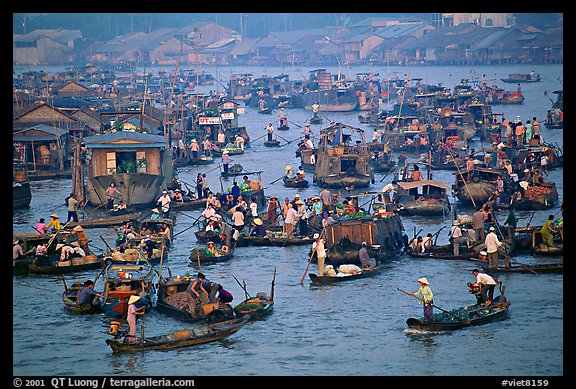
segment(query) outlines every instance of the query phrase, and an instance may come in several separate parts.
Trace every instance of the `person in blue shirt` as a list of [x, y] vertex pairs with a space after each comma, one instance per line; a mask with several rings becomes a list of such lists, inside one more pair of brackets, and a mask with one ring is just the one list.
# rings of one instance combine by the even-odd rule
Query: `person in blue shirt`
[[151, 214], [150, 219], [154, 220], [158, 220], [162, 218], [161, 217], [158, 209], [156, 208], [155, 207], [152, 211], [152, 216]]
[[92, 304], [94, 297], [98, 297], [102, 298], [104, 296], [93, 289], [94, 282], [90, 280], [84, 281], [84, 286], [78, 291], [77, 295], [76, 304], [79, 305], [88, 304]]
[[241, 191], [236, 181], [234, 181], [231, 191], [233, 197], [235, 204], [237, 199], [240, 195]]

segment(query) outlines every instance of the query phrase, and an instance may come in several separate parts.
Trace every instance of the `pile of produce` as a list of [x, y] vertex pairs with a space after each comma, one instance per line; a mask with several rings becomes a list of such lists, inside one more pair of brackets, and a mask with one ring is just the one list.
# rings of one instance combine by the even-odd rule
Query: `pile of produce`
[[553, 195], [554, 193], [554, 189], [542, 186], [529, 186], [525, 191], [525, 197], [530, 200], [532, 200], [536, 199], [541, 196]]
[[477, 305], [473, 306], [469, 306], [453, 309], [449, 311], [434, 314], [434, 322], [445, 323], [450, 323], [475, 319], [484, 316], [491, 314], [494, 310], [492, 306], [482, 307]]

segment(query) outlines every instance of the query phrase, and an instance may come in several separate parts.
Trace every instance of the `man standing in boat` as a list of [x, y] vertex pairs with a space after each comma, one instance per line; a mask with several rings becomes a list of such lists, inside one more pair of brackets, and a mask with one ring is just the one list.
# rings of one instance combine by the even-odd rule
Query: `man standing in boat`
[[273, 140], [273, 136], [274, 128], [272, 124], [273, 123], [269, 123], [266, 128], [268, 140], [268, 142], [272, 142]]
[[171, 200], [170, 196], [167, 195], [167, 191], [163, 191], [161, 196], [157, 201], [157, 205], [161, 205], [162, 215], [163, 218], [169, 218], [170, 216], [170, 204]]
[[283, 126], [284, 122], [284, 117], [285, 119], [286, 115], [284, 108], [281, 108], [281, 109], [277, 116], [278, 116], [279, 120], [279, 125], [280, 127]]
[[312, 253], [316, 253], [317, 257], [318, 272], [318, 276], [324, 276], [324, 266], [326, 255], [324, 235], [322, 235], [315, 233], [313, 237], [314, 241], [312, 245]]

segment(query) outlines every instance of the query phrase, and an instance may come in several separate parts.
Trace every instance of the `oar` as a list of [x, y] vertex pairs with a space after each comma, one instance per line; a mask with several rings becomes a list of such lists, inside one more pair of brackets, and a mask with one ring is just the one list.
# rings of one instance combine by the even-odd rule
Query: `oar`
[[179, 232], [175, 234], [174, 234], [173, 238], [174, 238], [180, 234], [190, 229], [190, 228], [194, 227], [194, 224], [190, 226]]
[[273, 279], [271, 284], [270, 299], [271, 300], [273, 301], [274, 299], [274, 289], [275, 285], [276, 271], [276, 266], [274, 269]]
[[300, 128], [301, 128], [303, 127], [295, 123], [290, 121], [290, 120], [287, 119], [288, 122], [295, 125]]
[[276, 136], [284, 140], [289, 143], [293, 142], [295, 140], [291, 141], [290, 141], [283, 137], [277, 134]]
[[105, 244], [106, 246], [110, 251], [111, 252], [113, 252], [113, 250], [104, 239], [100, 234], [100, 237]]
[[271, 185], [275, 183], [284, 177], [284, 175], [282, 176], [268, 184], [269, 185], [264, 188], [265, 189], [266, 189], [271, 186]]
[[[458, 317], [451, 313], [439, 307], [434, 304], [429, 304], [436, 308], [445, 313], [457, 319], [462, 321], [463, 319], [458, 318]], [[404, 293], [421, 301], [424, 302], [424, 299], [417, 296], [415, 296], [410, 293], [403, 290], [399, 288], [397, 288], [397, 290]]]
[[66, 294], [68, 291], [68, 290], [64, 274], [61, 274], [61, 278], [63, 282], [64, 287]]
[[258, 140], [263, 138], [268, 135], [267, 133], [255, 139], [251, 140], [251, 144], [252, 143]]
[[538, 275], [538, 273], [524, 264], [521, 263], [517, 261], [512, 258], [507, 254], [504, 254], [506, 259], [508, 259], [510, 260], [533, 273], [533, 274]]
[[[315, 251], [313, 250], [308, 262], [304, 273], [300, 281], [300, 285], [303, 285], [304, 279], [307, 273], [313, 257], [315, 253]], [[326, 227], [324, 227], [319, 235], [321, 238], [322, 236]]]
[[62, 231], [66, 228], [71, 221], [70, 221], [66, 223], [61, 229], [56, 231], [49, 241], [47, 245], [47, 248], [49, 248], [56, 236]]
[[200, 272], [201, 270], [201, 264], [199, 252], [199, 248], [198, 243], [195, 248], [197, 255], [197, 259], [199, 270]]
[[244, 291], [246, 296], [247, 296], [246, 301], [248, 298], [252, 298], [249, 293], [248, 293], [246, 288], [245, 285], [242, 285], [237, 278], [233, 275], [232, 275], [233, 277], [240, 286]]

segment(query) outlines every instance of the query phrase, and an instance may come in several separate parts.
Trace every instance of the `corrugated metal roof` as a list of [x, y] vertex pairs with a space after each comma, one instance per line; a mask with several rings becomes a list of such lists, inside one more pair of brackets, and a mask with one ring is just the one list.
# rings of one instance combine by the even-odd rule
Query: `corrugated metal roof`
[[[91, 136], [83, 138], [87, 148], [100, 148], [119, 149], [132, 148], [130, 149], [139, 148], [161, 148], [166, 146], [166, 140], [164, 136], [127, 131], [117, 131], [111, 133]], [[130, 140], [138, 142], [136, 143], [117, 143], [124, 140]]]
[[[13, 141], [25, 142], [30, 141], [51, 141], [68, 134], [68, 131], [43, 124], [39, 124], [13, 133]], [[29, 135], [27, 134], [32, 131], [36, 131], [45, 133], [40, 135]]]
[[444, 182], [436, 180], [418, 180], [420, 181], [398, 182], [399, 186], [403, 189], [407, 190], [424, 186], [433, 186], [441, 188], [447, 190], [451, 190], [451, 187], [444, 183]]

